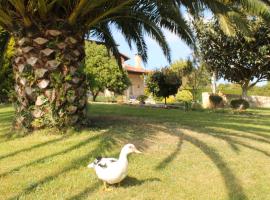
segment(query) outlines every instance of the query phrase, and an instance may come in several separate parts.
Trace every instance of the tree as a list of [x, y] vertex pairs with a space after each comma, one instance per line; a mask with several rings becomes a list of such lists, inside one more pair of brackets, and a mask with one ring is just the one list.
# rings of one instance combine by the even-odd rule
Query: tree
[[0, 81], [1, 79], [0, 86], [0, 103], [7, 103], [9, 99], [10, 95], [14, 89], [13, 87], [14, 85], [14, 81], [11, 64], [11, 60], [14, 54], [14, 41], [11, 37], [11, 40], [10, 37], [8, 33], [1, 28], [0, 29]]
[[218, 76], [240, 85], [242, 89], [242, 98], [246, 98], [248, 90], [253, 87], [259, 82], [264, 81], [270, 78], [269, 66], [270, 62], [269, 56], [270, 50], [270, 29], [268, 25], [256, 19], [249, 20], [249, 25], [253, 30], [252, 38], [247, 38], [239, 31], [237, 31], [235, 37], [228, 37], [222, 32], [215, 22], [211, 22], [205, 25], [204, 28], [198, 29], [197, 33], [200, 50], [200, 53], [204, 62], [209, 66], [211, 70], [217, 72]]
[[171, 95], [175, 95], [178, 91], [178, 90], [182, 83], [181, 78], [177, 73], [173, 71], [168, 68], [164, 68], [162, 69], [154, 72], [149, 75], [148, 76], [146, 80], [147, 87], [150, 92], [157, 97], [163, 97], [165, 100], [165, 106], [167, 103], [167, 98]]
[[270, 19], [268, 7], [259, 0], [244, 0], [231, 2], [225, 1], [197, 1], [175, 0], [170, 1], [156, 0], [119, 0], [113, 1], [103, 0], [0, 0], [0, 25], [14, 37], [15, 41], [16, 53], [13, 68], [15, 79], [15, 90], [17, 94], [15, 124], [15, 128], [40, 128], [46, 126], [69, 126], [83, 121], [86, 116], [86, 85], [82, 67], [84, 56], [84, 39], [86, 35], [94, 37], [105, 43], [119, 61], [119, 53], [116, 42], [113, 38], [110, 25], [114, 25], [123, 34], [129, 45], [135, 44], [144, 61], [147, 61], [147, 47], [143, 36], [147, 34], [158, 42], [169, 61], [170, 59], [170, 51], [162, 31], [163, 27], [173, 32], [191, 45], [194, 41], [191, 31], [181, 12], [180, 6], [184, 6], [192, 15], [196, 15], [202, 7], [208, 8], [219, 16], [234, 19], [230, 17], [229, 13], [239, 13], [230, 4], [240, 3], [254, 12], [263, 15], [266, 19]]
[[203, 64], [196, 66], [195, 61], [193, 63], [192, 61], [188, 59], [189, 60], [179, 60], [174, 62], [170, 67], [172, 70], [179, 74], [180, 77], [182, 77], [182, 83], [181, 90], [189, 90], [192, 94], [192, 101], [196, 101], [199, 91], [209, 85], [210, 81], [210, 74], [206, 68], [207, 67]]
[[116, 59], [110, 56], [105, 46], [96, 44], [93, 42], [86, 42], [85, 51], [86, 55], [85, 62], [85, 66], [84, 70], [86, 74], [87, 79], [89, 88], [93, 96], [93, 101], [95, 101], [97, 96], [100, 92], [104, 92], [105, 89], [108, 89], [113, 92], [117, 94], [121, 94], [129, 87], [130, 83], [128, 76], [126, 72], [119, 68]]

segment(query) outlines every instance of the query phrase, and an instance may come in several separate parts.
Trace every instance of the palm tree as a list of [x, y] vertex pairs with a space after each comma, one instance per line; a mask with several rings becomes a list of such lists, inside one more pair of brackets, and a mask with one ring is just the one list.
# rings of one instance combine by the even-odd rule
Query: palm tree
[[179, 36], [189, 45], [193, 45], [193, 37], [192, 32], [182, 14], [180, 7], [186, 7], [189, 13], [196, 16], [203, 7], [207, 8], [217, 15], [223, 23], [229, 19], [235, 21], [236, 17], [241, 15], [230, 4], [241, 4], [251, 12], [269, 19], [268, 7], [259, 0], [237, 0], [233, 1], [223, 0], [135, 0], [8, 0], [0, 0], [0, 25], [7, 30], [15, 38], [17, 52], [14, 61], [13, 70], [15, 74], [15, 89], [17, 94], [15, 127], [37, 128], [45, 126], [58, 125], [58, 126], [74, 124], [81, 121], [86, 116], [86, 90], [84, 76], [81, 69], [83, 64], [84, 54], [84, 37], [92, 36], [105, 43], [115, 56], [119, 57], [117, 46], [111, 31], [111, 25], [115, 26], [123, 35], [130, 46], [135, 43], [139, 53], [145, 62], [147, 58], [147, 48], [144, 38], [145, 33], [156, 40], [161, 47], [166, 57], [170, 60], [170, 51], [162, 31], [163, 28], [170, 30]]

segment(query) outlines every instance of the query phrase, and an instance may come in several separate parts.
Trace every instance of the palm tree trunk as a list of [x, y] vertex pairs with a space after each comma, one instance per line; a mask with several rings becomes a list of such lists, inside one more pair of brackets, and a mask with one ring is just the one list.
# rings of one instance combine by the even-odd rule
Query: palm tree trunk
[[86, 116], [86, 105], [87, 99], [86, 94], [85, 79], [81, 69], [82, 61], [84, 57], [84, 39], [82, 35], [77, 35], [66, 31], [52, 30], [48, 30], [38, 35], [29, 35], [15, 38], [17, 52], [14, 60], [13, 69], [15, 76], [15, 89], [17, 96], [17, 100], [15, 103], [16, 112], [15, 121], [15, 128], [19, 129], [23, 127], [28, 129], [45, 127], [50, 126], [60, 126], [74, 125]]

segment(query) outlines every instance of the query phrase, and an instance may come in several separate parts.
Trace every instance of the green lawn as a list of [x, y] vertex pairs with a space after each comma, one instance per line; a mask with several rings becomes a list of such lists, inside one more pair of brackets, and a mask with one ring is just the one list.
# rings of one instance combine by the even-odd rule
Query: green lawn
[[[67, 199], [106, 199], [163, 200], [167, 199], [184, 200], [206, 200], [233, 199], [270, 200], [270, 109], [249, 110], [246, 114], [216, 113], [207, 111], [201, 112], [184, 112], [180, 110], [169, 110], [133, 107], [116, 105], [90, 104], [89, 113], [91, 128], [78, 131], [71, 129], [62, 134], [53, 130], [39, 131], [27, 136], [17, 135], [10, 131], [13, 114], [13, 107], [0, 106], [0, 199], [42, 199], [46, 200]], [[129, 142], [133, 143], [145, 153], [138, 155], [130, 155], [129, 177], [123, 182], [121, 187], [113, 187], [113, 191], [107, 192], [102, 191], [102, 184], [91, 169], [86, 168], [87, 164], [99, 155], [117, 156], [122, 145]]]

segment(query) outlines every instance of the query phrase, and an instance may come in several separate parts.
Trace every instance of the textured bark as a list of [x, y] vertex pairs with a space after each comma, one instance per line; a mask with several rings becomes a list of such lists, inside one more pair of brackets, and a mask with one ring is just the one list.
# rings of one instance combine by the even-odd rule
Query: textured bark
[[249, 85], [250, 81], [248, 79], [247, 81], [243, 81], [243, 83], [241, 85], [242, 93], [241, 97], [243, 98], [241, 99], [247, 99], [248, 95], [247, 92], [248, 94]]
[[216, 84], [217, 80], [217, 74], [215, 70], [212, 74], [212, 93], [215, 94], [216, 94], [217, 90], [217, 82]]
[[84, 40], [83, 36], [74, 34], [61, 30], [48, 30], [36, 35], [29, 35], [22, 37], [16, 37], [16, 56], [14, 60], [13, 68], [15, 76], [17, 100], [15, 103], [16, 109], [15, 128], [39, 128], [49, 126], [59, 126], [74, 125], [86, 116], [86, 104], [87, 100], [86, 95], [85, 79], [80, 69], [81, 63], [84, 57]]

